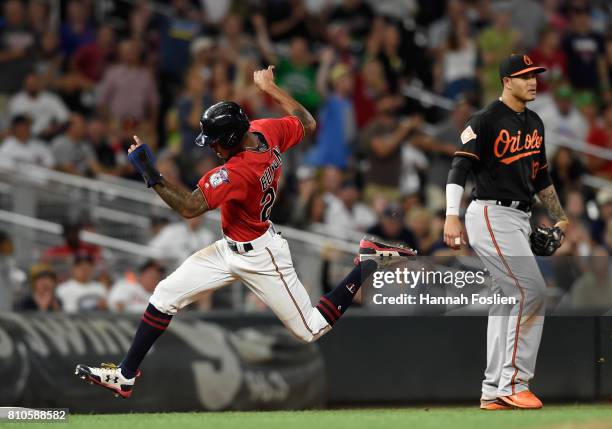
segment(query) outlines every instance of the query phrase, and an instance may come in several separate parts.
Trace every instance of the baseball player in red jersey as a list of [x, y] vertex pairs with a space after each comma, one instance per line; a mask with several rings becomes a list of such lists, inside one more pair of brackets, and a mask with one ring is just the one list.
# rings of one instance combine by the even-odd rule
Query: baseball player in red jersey
[[190, 256], [170, 275], [159, 283], [142, 318], [129, 351], [119, 366], [108, 364], [97, 367], [78, 364], [74, 373], [84, 380], [111, 390], [118, 396], [126, 398], [131, 395], [136, 377], [140, 375], [139, 367], [149, 349], [168, 326], [173, 316], [204, 293], [240, 280], [265, 302], [291, 332], [303, 342], [315, 341], [327, 332], [350, 305], [361, 284], [382, 264], [389, 262], [392, 256], [409, 257], [415, 254], [413, 250], [362, 239], [356, 266], [335, 289], [321, 297], [317, 305], [313, 306], [294, 269], [287, 241], [280, 236], [268, 219], [276, 197], [282, 165], [282, 154], [316, 130], [315, 120], [306, 109], [274, 83], [273, 67], [254, 72], [254, 80], [258, 88], [273, 98], [289, 116], [278, 119], [249, 120], [239, 105], [233, 102], [222, 102], [208, 108], [200, 120], [202, 131], [195, 142], [201, 146], [210, 146], [225, 163], [202, 176], [194, 193], [186, 192], [165, 180], [156, 169], [153, 154], [135, 135], [135, 142], [128, 151], [128, 158], [143, 177], [148, 186], [153, 188], [169, 206], [186, 218], [199, 216], [207, 211], [220, 208], [222, 229], [224, 238]]

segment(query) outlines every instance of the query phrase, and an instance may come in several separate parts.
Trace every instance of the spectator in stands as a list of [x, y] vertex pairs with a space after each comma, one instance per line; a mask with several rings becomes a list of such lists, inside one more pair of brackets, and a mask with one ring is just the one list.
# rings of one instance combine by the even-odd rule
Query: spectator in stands
[[560, 137], [569, 139], [578, 144], [585, 142], [588, 130], [588, 125], [585, 119], [575, 106], [573, 101], [574, 93], [568, 84], [563, 84], [556, 89], [554, 96], [554, 102], [543, 106], [539, 106], [537, 112], [545, 125], [547, 141], [546, 150], [549, 161], [553, 158], [557, 149], [556, 142]]
[[213, 104], [212, 94], [210, 90], [211, 80], [203, 77], [202, 73], [191, 68], [186, 77], [185, 88], [183, 93], [178, 99], [175, 105], [178, 123], [178, 129], [180, 136], [180, 148], [181, 156], [188, 159], [193, 159], [194, 151], [201, 152], [201, 148], [195, 144], [195, 140], [200, 131], [200, 120], [202, 113], [205, 109]]
[[608, 252], [608, 254], [612, 256], [612, 219], [609, 219], [606, 224], [605, 240], [604, 245]]
[[49, 30], [41, 35], [41, 38], [37, 52], [35, 70], [41, 79], [43, 87], [47, 88], [55, 84], [62, 74], [62, 69], [64, 58], [59, 46], [59, 38], [56, 32]]
[[573, 188], [575, 189], [570, 189], [564, 194], [565, 199], [565, 203], [564, 205], [566, 213], [571, 222], [575, 221], [578, 222], [583, 222], [587, 223], [589, 220], [587, 216], [584, 198], [583, 194], [580, 189]]
[[6, 95], [13, 94], [19, 90], [22, 83], [23, 77], [32, 71], [34, 67], [34, 61], [35, 35], [32, 29], [28, 24], [23, 2], [19, 0], [9, 0], [4, 3], [3, 8], [4, 9], [3, 24], [0, 28], [0, 66], [2, 69], [2, 79], [0, 79], [0, 95]]
[[321, 172], [321, 178], [320, 182], [322, 185], [322, 190], [324, 194], [329, 195], [336, 196], [339, 192], [342, 184], [344, 180], [344, 174], [342, 170], [333, 166], [329, 165], [324, 167]]
[[538, 100], [543, 94], [552, 90], [551, 86], [556, 82], [564, 81], [567, 77], [567, 58], [564, 51], [561, 47], [561, 34], [553, 27], [546, 27], [542, 33], [538, 46], [530, 52], [529, 56], [534, 63], [546, 67], [547, 73], [540, 73], [536, 75], [537, 84]]
[[118, 281], [112, 286], [108, 299], [108, 306], [111, 311], [130, 313], [143, 313], [155, 288], [164, 275], [164, 269], [156, 260], [150, 259], [139, 267], [137, 276], [135, 273], [126, 273], [124, 277]]
[[423, 132], [424, 120], [420, 113], [413, 115], [413, 131], [407, 140], [402, 143], [401, 150], [401, 173], [399, 186], [401, 195], [406, 195], [421, 191], [424, 186], [422, 179], [425, 175], [429, 167], [428, 160], [422, 149], [428, 145], [433, 146], [436, 144], [431, 142], [431, 138]]
[[125, 40], [120, 43], [119, 48], [120, 63], [108, 68], [100, 85], [100, 97], [98, 105], [102, 113], [106, 113], [114, 124], [119, 124], [122, 120], [129, 119], [137, 121], [146, 129], [150, 131], [154, 130], [159, 108], [159, 96], [155, 81], [150, 71], [141, 65], [140, 60], [141, 49], [138, 43], [131, 40]]
[[575, 100], [575, 104], [585, 121], [587, 125], [586, 141], [589, 142], [589, 136], [593, 130], [601, 127], [600, 115], [597, 97], [591, 91], [585, 91], [577, 94]]
[[256, 29], [258, 45], [265, 60], [268, 64], [272, 64], [276, 66], [275, 71], [276, 81], [278, 85], [286, 90], [299, 102], [310, 111], [316, 111], [321, 103], [321, 96], [317, 90], [316, 79], [317, 71], [315, 67], [308, 40], [302, 37], [295, 37], [290, 40], [289, 53], [288, 57], [280, 57], [276, 54], [269, 38], [264, 19], [258, 15], [253, 21]]
[[438, 50], [442, 49], [448, 38], [452, 27], [456, 21], [464, 19], [466, 14], [466, 8], [463, 0], [448, 0], [446, 3], [446, 11], [441, 17], [428, 26], [428, 47], [435, 57]]
[[93, 82], [98, 82], [103, 78], [106, 69], [113, 61], [116, 53], [115, 38], [115, 34], [113, 28], [109, 25], [103, 25], [99, 27], [95, 41], [82, 46], [76, 51], [72, 59], [76, 71], [85, 78]]
[[102, 283], [93, 280], [94, 268], [94, 261], [92, 256], [86, 253], [79, 253], [74, 256], [72, 268], [72, 277], [58, 286], [56, 292], [57, 297], [61, 300], [63, 310], [68, 313], [76, 313], [88, 311], [107, 310], [107, 298], [108, 292]]
[[159, 63], [160, 36], [150, 2], [139, 2], [133, 7], [129, 17], [129, 33], [128, 38], [139, 43], [142, 49], [144, 57], [143, 62], [145, 66], [154, 70]]
[[92, 255], [96, 262], [100, 260], [101, 252], [99, 247], [89, 243], [83, 242], [80, 238], [81, 231], [88, 225], [86, 221], [74, 223], [67, 223], [63, 225], [63, 230], [62, 234], [64, 241], [62, 245], [50, 247], [44, 253], [42, 258], [43, 262], [47, 262], [57, 268], [58, 273], [60, 268], [67, 269], [72, 262], [75, 256], [85, 254]]
[[354, 43], [351, 39], [351, 34], [349, 29], [342, 23], [332, 23], [326, 27], [325, 42], [327, 46], [319, 51], [321, 54], [327, 50], [329, 50], [333, 52], [335, 59], [353, 69], [359, 67], [359, 62], [358, 51]]
[[[521, 30], [521, 47], [526, 51], [533, 49], [538, 43], [543, 29], [546, 25], [546, 12], [540, 1], [532, 0], [511, 0], [510, 5], [512, 13], [512, 26]], [[541, 65], [540, 63], [535, 63]]]
[[380, 29], [372, 28], [372, 35], [370, 36], [374, 41], [368, 40], [368, 54], [380, 61], [383, 66], [390, 91], [397, 94], [401, 88], [401, 84], [405, 83], [405, 79], [408, 69], [417, 67], [416, 60], [416, 52], [408, 52], [402, 47], [408, 44], [403, 44], [401, 31], [398, 23], [391, 21], [387, 22], [381, 18], [377, 18], [374, 22], [381, 22]]
[[429, 211], [424, 208], [414, 208], [407, 214], [408, 222], [408, 226], [415, 236], [418, 243], [418, 248], [421, 255], [429, 255], [432, 248], [439, 239], [440, 235], [440, 231], [437, 231], [432, 228], [432, 217]]
[[612, 83], [612, 37], [609, 37], [606, 43], [606, 66], [608, 78], [608, 81]]
[[[581, 256], [579, 257], [591, 256], [596, 248], [595, 244], [591, 239], [588, 229], [585, 223], [581, 221], [576, 221], [571, 223], [567, 230], [563, 243], [555, 253], [556, 256]], [[563, 267], [566, 269], [569, 267]]]
[[461, 145], [461, 141], [460, 136], [465, 127], [467, 121], [474, 111], [470, 103], [465, 99], [461, 99], [455, 105], [448, 118], [442, 122], [435, 132], [432, 133], [432, 142], [425, 141], [422, 147], [426, 154], [429, 161], [429, 166], [426, 173], [426, 178], [427, 184], [434, 186], [441, 190], [445, 189], [447, 176], [453, 154]]
[[[319, 124], [315, 145], [307, 156], [306, 163], [316, 166], [332, 165], [343, 169], [347, 167], [349, 159], [356, 136], [356, 125], [353, 105], [351, 97], [353, 82], [351, 71], [344, 65], [340, 63], [333, 67], [329, 73], [329, 78], [333, 91], [327, 96], [325, 85], [321, 85], [321, 89], [326, 96], [326, 100], [319, 114]], [[320, 79], [325, 81], [326, 77]], [[327, 67], [325, 64], [320, 67]]]
[[62, 75], [55, 80], [55, 89], [66, 105], [71, 112], [79, 113], [85, 116], [90, 116], [95, 110], [95, 102], [96, 96], [95, 91], [96, 87], [94, 82], [84, 75], [79, 73], [74, 62], [70, 61], [66, 69]]
[[498, 97], [501, 86], [499, 75], [499, 64], [503, 58], [507, 57], [518, 48], [520, 41], [520, 33], [510, 26], [511, 14], [510, 5], [501, 2], [494, 5], [494, 24], [481, 32], [478, 38], [478, 45], [481, 52], [483, 64], [482, 75], [481, 73], [484, 104], [487, 104], [494, 100]]
[[404, 213], [400, 205], [394, 202], [387, 205], [379, 218], [378, 223], [374, 225], [367, 230], [367, 233], [379, 237], [388, 242], [401, 243], [406, 245], [418, 251], [418, 245], [416, 237], [412, 232], [404, 223]]
[[560, 32], [564, 31], [568, 24], [567, 19], [561, 11], [559, 5], [561, 0], [543, 0], [543, 6], [545, 10], [546, 17], [546, 21], [549, 26]]
[[56, 163], [56, 168], [61, 171], [72, 174], [83, 176], [98, 173], [102, 170], [96, 158], [96, 154], [90, 144], [86, 139], [87, 135], [87, 125], [83, 116], [74, 112], [70, 117], [70, 121], [66, 133], [58, 136], [53, 141], [51, 147]]
[[222, 60], [216, 60], [212, 69], [212, 89], [213, 103], [235, 98], [234, 92], [234, 88], [231, 76], [231, 72], [232, 64]]
[[612, 308], [612, 277], [610, 269], [610, 255], [606, 248], [601, 247], [597, 247], [587, 259], [587, 265], [582, 275], [572, 284], [571, 291], [571, 302], [573, 308], [591, 308], [608, 309]]
[[95, 154], [96, 159], [101, 171], [106, 174], [115, 175], [121, 175], [125, 168], [125, 164], [121, 165], [119, 158], [123, 158], [126, 156], [123, 153], [117, 154], [111, 145], [108, 139], [108, 124], [103, 120], [99, 118], [93, 118], [88, 122], [87, 137], [87, 141], [91, 144]]
[[[200, 36], [192, 41], [190, 47], [191, 61], [190, 65], [185, 74], [185, 78], [193, 75], [197, 75], [203, 80], [206, 85], [206, 87], [210, 89], [214, 65], [218, 55], [218, 45], [212, 37], [204, 36]], [[184, 86], [187, 86], [188, 82], [184, 82]]]
[[24, 80], [24, 89], [15, 95], [9, 102], [9, 114], [13, 116], [21, 114], [29, 115], [33, 119], [32, 131], [33, 135], [42, 139], [49, 140], [60, 132], [64, 127], [69, 118], [69, 112], [63, 101], [54, 93], [44, 90], [42, 86], [42, 77], [35, 73], [29, 73]]
[[170, 15], [156, 15], [156, 21], [159, 31], [159, 58], [158, 69], [160, 86], [159, 90], [161, 98], [160, 111], [162, 117], [166, 115], [166, 110], [171, 106], [178, 91], [183, 81], [184, 74], [190, 62], [190, 55], [189, 50], [191, 41], [202, 32], [202, 23], [200, 14], [188, 0], [173, 0]]
[[95, 30], [90, 20], [90, 16], [89, 3], [82, 2], [78, 0], [70, 0], [67, 6], [67, 16], [60, 29], [61, 46], [63, 51], [68, 59], [78, 50], [78, 48], [94, 41], [95, 37]]
[[360, 193], [356, 183], [351, 180], [345, 180], [342, 184], [336, 196], [328, 193], [324, 198], [326, 205], [326, 209], [324, 219], [324, 224], [328, 227], [328, 231], [339, 238], [355, 239], [354, 231], [364, 231], [376, 223], [376, 215], [368, 206], [360, 201]]
[[311, 34], [310, 30], [308, 12], [304, 4], [304, 0], [275, 0], [263, 2], [263, 14], [266, 19], [266, 25], [269, 29], [270, 34], [274, 42], [285, 41], [293, 37], [309, 38]]
[[236, 62], [239, 58], [251, 57], [258, 47], [254, 44], [253, 38], [248, 36], [243, 30], [243, 20], [241, 16], [236, 14], [231, 14], [226, 16], [221, 27], [221, 32], [219, 36], [219, 50], [220, 56], [229, 62]]
[[568, 76], [573, 87], [579, 89], [600, 92], [606, 101], [610, 101], [610, 84], [605, 67], [605, 46], [602, 36], [593, 31], [589, 7], [586, 3], [571, 5], [570, 10], [570, 26], [562, 44], [568, 60]]
[[19, 163], [32, 164], [42, 166], [49, 168], [53, 168], [55, 164], [55, 160], [49, 148], [42, 142], [31, 137], [31, 121], [29, 117], [24, 115], [17, 115], [12, 119], [11, 126], [11, 134], [4, 140], [0, 146], [0, 162], [7, 162], [16, 167]]
[[289, 223], [293, 226], [300, 229], [309, 229], [313, 223], [320, 223], [323, 221], [324, 205], [321, 195], [317, 189], [316, 171], [312, 168], [304, 166], [299, 166], [296, 171], [297, 185], [297, 195], [295, 198], [292, 211], [290, 215]]
[[[431, 227], [431, 237], [438, 237], [438, 239], [432, 243], [428, 252], [430, 256], [445, 256], [443, 255], [456, 256], [455, 251], [449, 248], [444, 242], [443, 235], [444, 225], [446, 217], [446, 213], [445, 208], [442, 208], [436, 212], [433, 217]], [[467, 247], [461, 250], [467, 254], [472, 250]]]
[[[594, 241], [600, 245], [606, 246], [606, 225], [612, 221], [612, 190], [603, 188], [596, 194], [596, 201], [598, 209], [598, 217], [591, 223], [591, 235]], [[607, 246], [608, 250], [612, 252], [612, 246]], [[611, 236], [612, 234], [612, 230], [608, 228]]]
[[408, 137], [419, 125], [419, 120], [417, 116], [411, 116], [398, 122], [396, 108], [392, 97], [385, 97], [377, 102], [377, 116], [360, 132], [360, 150], [365, 154], [368, 166], [365, 178], [366, 184], [364, 194], [365, 201], [370, 202], [377, 195], [385, 196], [390, 201], [398, 201], [401, 193], [399, 189], [402, 163], [401, 154], [402, 145]]
[[[604, 110], [602, 126], [596, 128], [591, 131], [587, 139], [588, 143], [593, 146], [605, 149], [612, 150], [612, 103]], [[587, 164], [589, 171], [593, 174], [612, 181], [612, 160], [602, 158], [593, 156], [589, 156], [587, 159]]]
[[373, 119], [376, 114], [377, 102], [384, 98], [389, 98], [398, 109], [403, 105], [403, 98], [397, 94], [390, 94], [389, 86], [385, 78], [384, 69], [380, 61], [373, 59], [365, 61], [358, 72], [355, 76], [355, 86], [353, 94], [353, 100], [357, 125], [360, 130], [368, 124]]
[[50, 3], [46, 0], [31, 0], [28, 5], [28, 22], [34, 33], [39, 39], [50, 30], [51, 21], [50, 16]]
[[158, 234], [147, 244], [156, 254], [157, 258], [170, 268], [174, 268], [183, 260], [192, 254], [206, 247], [215, 241], [215, 234], [205, 226], [203, 217], [199, 216], [194, 218], [174, 222], [162, 228]]
[[57, 312], [62, 310], [61, 302], [55, 295], [58, 282], [57, 275], [50, 265], [40, 263], [33, 265], [30, 271], [30, 293], [14, 305], [14, 311], [30, 311], [53, 312]]
[[466, 18], [456, 20], [450, 31], [448, 38], [438, 54], [436, 63], [434, 69], [435, 88], [446, 97], [454, 100], [467, 94], [472, 95], [475, 91], [477, 87], [476, 74], [477, 76], [477, 47], [469, 32], [470, 32], [469, 24]]
[[14, 302], [19, 300], [23, 290], [23, 285], [26, 280], [26, 275], [17, 265], [14, 255], [14, 246], [11, 238], [5, 231], [0, 231], [0, 311], [10, 311]]
[[581, 185], [581, 178], [585, 171], [585, 167], [575, 153], [569, 149], [561, 146], [552, 157], [548, 157], [551, 163], [551, 177], [559, 196], [561, 202], [565, 203], [565, 195], [568, 190], [574, 188], [579, 188]]
[[331, 11], [328, 18], [329, 23], [339, 22], [348, 29], [349, 33], [358, 41], [363, 41], [368, 35], [371, 29], [372, 23], [374, 19], [374, 12], [369, 4], [362, 0], [343, 0], [340, 4], [336, 5]]

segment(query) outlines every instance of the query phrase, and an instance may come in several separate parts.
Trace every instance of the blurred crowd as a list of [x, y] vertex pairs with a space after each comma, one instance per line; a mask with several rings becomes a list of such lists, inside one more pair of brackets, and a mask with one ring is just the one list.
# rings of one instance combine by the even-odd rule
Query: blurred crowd
[[[424, 255], [448, 254], [441, 240], [444, 217], [444, 187], [452, 153], [456, 150], [465, 121], [477, 110], [501, 94], [497, 63], [512, 52], [526, 53], [549, 71], [539, 76], [538, 99], [530, 105], [545, 120], [547, 152], [553, 180], [572, 222], [561, 254], [574, 256], [609, 255], [612, 250], [612, 189], [612, 159], [585, 154], [581, 149], [595, 147], [612, 150], [612, 7], [606, 0], [377, 0], [195, 0], [108, 2], [80, 1], [5, 0], [0, 25], [0, 158], [18, 163], [33, 164], [87, 177], [106, 175], [141, 181], [127, 160], [126, 151], [135, 133], [156, 150], [160, 172], [168, 179], [192, 190], [203, 173], [219, 164], [215, 154], [194, 145], [202, 111], [219, 100], [237, 100], [252, 119], [283, 114], [273, 102], [254, 87], [251, 74], [258, 68], [274, 64], [276, 81], [317, 117], [318, 134], [285, 155], [281, 187], [271, 221], [351, 240], [366, 231], [390, 240], [403, 241]], [[113, 307], [111, 296], [121, 296], [121, 282], [142, 284], [143, 297], [162, 268], [158, 261], [150, 261], [121, 278], [115, 295], [112, 281], [90, 287], [92, 296], [105, 293], [104, 305]], [[87, 278], [87, 269], [79, 270], [103, 257], [71, 247], [72, 279]], [[175, 232], [167, 230], [152, 238], [151, 244], [180, 251], [214, 240], [211, 232], [198, 243], [176, 244]], [[49, 264], [32, 268], [30, 283], [44, 290], [55, 278]], [[62, 283], [55, 294], [66, 310], [75, 306], [75, 283]], [[586, 186], [582, 179], [588, 174], [605, 180], [599, 190]], [[453, 104], [451, 108], [430, 104], [434, 94]], [[535, 213], [536, 223], [551, 224], [545, 213]], [[177, 222], [173, 227], [192, 232], [200, 228]], [[430, 95], [426, 104], [409, 95], [414, 92]], [[562, 138], [573, 143], [572, 149], [555, 143]], [[58, 303], [49, 297], [44, 305], [54, 307]]]

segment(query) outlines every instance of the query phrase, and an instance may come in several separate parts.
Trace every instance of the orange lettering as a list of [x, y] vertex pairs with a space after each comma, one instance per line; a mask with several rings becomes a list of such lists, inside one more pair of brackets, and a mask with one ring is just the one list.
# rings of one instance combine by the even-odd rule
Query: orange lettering
[[532, 176], [531, 174], [532, 180], [536, 180], [535, 179], [539, 170], [539, 164], [541, 164], [537, 161], [532, 161]]
[[[510, 136], [508, 130], [502, 129], [499, 134], [495, 142], [494, 147], [494, 152], [496, 157], [500, 158], [504, 156], [508, 149], [510, 142]], [[503, 144], [503, 147], [500, 151], [500, 144]]]
[[534, 129], [531, 134], [527, 133], [524, 137], [524, 144], [521, 144], [521, 131], [518, 131], [516, 136], [511, 136], [508, 130], [502, 128], [494, 144], [494, 153], [497, 158], [503, 158], [506, 154], [513, 155], [499, 161], [507, 165], [515, 161], [528, 156], [539, 153], [543, 142], [543, 138], [539, 134], [537, 129]]
[[512, 137], [512, 143], [510, 149], [510, 153], [515, 153], [523, 149], [520, 145], [520, 140], [521, 132], [519, 131], [517, 135]]

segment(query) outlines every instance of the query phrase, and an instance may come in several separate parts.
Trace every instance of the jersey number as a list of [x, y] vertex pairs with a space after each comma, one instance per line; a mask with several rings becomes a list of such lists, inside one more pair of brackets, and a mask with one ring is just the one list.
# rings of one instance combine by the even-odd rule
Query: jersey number
[[260, 216], [262, 222], [267, 222], [270, 216], [272, 207], [275, 201], [276, 195], [274, 189], [270, 186], [265, 192], [260, 202], [263, 207], [262, 208]]

